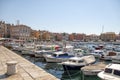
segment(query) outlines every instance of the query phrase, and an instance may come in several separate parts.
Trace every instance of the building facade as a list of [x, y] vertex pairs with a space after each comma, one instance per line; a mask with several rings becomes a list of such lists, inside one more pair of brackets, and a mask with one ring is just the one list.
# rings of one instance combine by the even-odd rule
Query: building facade
[[11, 24], [7, 24], [3, 21], [0, 21], [0, 37], [6, 38], [10, 38], [10, 32], [12, 24], [11, 26]]
[[107, 33], [103, 33], [100, 35], [100, 39], [103, 41], [116, 41], [116, 34], [113, 32], [105, 32]]
[[3, 38], [5, 34], [4, 32], [4, 28], [5, 26], [4, 22], [0, 21], [0, 37]]
[[24, 41], [29, 40], [31, 32], [31, 28], [25, 25], [15, 25], [17, 26], [12, 26], [11, 29], [11, 35], [10, 33], [11, 38], [22, 40], [26, 40]]
[[120, 33], [116, 35], [116, 40], [119, 41], [120, 41]]

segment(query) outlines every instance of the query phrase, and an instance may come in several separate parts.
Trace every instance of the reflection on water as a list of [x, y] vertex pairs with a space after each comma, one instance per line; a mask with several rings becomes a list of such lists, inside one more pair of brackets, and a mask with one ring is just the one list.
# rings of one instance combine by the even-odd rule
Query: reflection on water
[[62, 75], [61, 80], [82, 80], [82, 77], [80, 76], [81, 72], [79, 71], [65, 71]]
[[42, 58], [37, 58], [25, 55], [22, 55], [23, 57], [27, 59], [31, 62], [35, 64], [43, 69], [49, 73], [53, 75], [62, 80], [99, 80], [101, 79], [96, 76], [84, 76], [80, 70], [74, 71], [64, 71], [62, 65], [58, 63], [46, 63], [44, 59]]

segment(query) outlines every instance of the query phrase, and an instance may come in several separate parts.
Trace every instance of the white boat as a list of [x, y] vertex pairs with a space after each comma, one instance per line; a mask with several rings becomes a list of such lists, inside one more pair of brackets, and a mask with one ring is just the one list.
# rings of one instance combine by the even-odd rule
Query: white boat
[[103, 71], [106, 65], [103, 63], [96, 63], [98, 64], [89, 65], [81, 68], [81, 72], [82, 71], [84, 75], [96, 75], [100, 72]]
[[50, 50], [48, 51], [52, 50], [50, 51], [56, 51], [60, 50], [60, 46], [56, 45], [37, 45], [35, 46], [36, 50]]
[[5, 43], [5, 46], [7, 46], [11, 47], [11, 50], [16, 51], [20, 51], [21, 49], [21, 47], [19, 43], [13, 42], [12, 42]]
[[69, 55], [69, 53], [61, 51], [57, 52], [54, 52], [54, 53], [50, 55], [46, 54], [48, 55], [44, 55], [44, 57], [47, 63], [48, 62], [62, 62], [67, 60], [71, 57], [73, 57], [73, 55]]
[[92, 55], [88, 55], [90, 56], [77, 57], [73, 57], [68, 59], [70, 60], [63, 62], [62, 61], [62, 65], [64, 69], [65, 70], [80, 70], [80, 68], [86, 65], [91, 64], [92, 64], [96, 61], [94, 56]]
[[76, 57], [77, 56], [83, 56], [84, 52], [85, 51], [79, 48], [75, 49], [73, 51]]
[[101, 59], [107, 60], [111, 60], [117, 57], [118, 56], [120, 56], [120, 52], [109, 51], [107, 52], [101, 56]]
[[115, 46], [112, 44], [106, 44], [105, 49], [108, 50], [113, 50]]
[[62, 62], [67, 60], [71, 57], [75, 56], [74, 52], [73, 51], [73, 47], [75, 46], [67, 45], [65, 47], [64, 46], [62, 51], [59, 51], [52, 53], [54, 54], [48, 55], [44, 55], [45, 60], [48, 62]]
[[14, 43], [12, 45], [11, 43], [12, 50], [15, 51], [22, 51], [23, 48], [19, 45], [21, 44]]
[[63, 52], [66, 52], [70, 54], [68, 55], [75, 55], [73, 51], [74, 50], [74, 46], [69, 45], [65, 45], [67, 46], [63, 47]]
[[104, 70], [105, 71], [103, 71], [99, 73], [98, 72], [98, 77], [99, 77], [103, 80], [120, 80], [120, 64], [110, 64], [106, 66]]
[[44, 57], [44, 55], [48, 54], [52, 54], [52, 51], [42, 50], [36, 50], [35, 52], [34, 50], [35, 56], [36, 57], [42, 57], [40, 58]]
[[23, 45], [22, 49], [21, 53], [22, 52], [21, 54], [28, 55], [26, 54], [30, 55], [34, 55], [35, 46], [34, 43], [27, 43]]
[[120, 55], [118, 56], [116, 56], [112, 57], [112, 62], [115, 63], [120, 63]]
[[100, 58], [104, 53], [104, 51], [102, 50], [95, 50], [91, 53], [89, 54], [96, 56], [94, 57]]
[[28, 43], [23, 45], [24, 50], [34, 50], [35, 48], [35, 44], [33, 43]]
[[114, 49], [115, 51], [120, 52], [120, 46], [116, 46]]
[[21, 53], [23, 55], [29, 55], [34, 56], [35, 54], [33, 50], [22, 50]]

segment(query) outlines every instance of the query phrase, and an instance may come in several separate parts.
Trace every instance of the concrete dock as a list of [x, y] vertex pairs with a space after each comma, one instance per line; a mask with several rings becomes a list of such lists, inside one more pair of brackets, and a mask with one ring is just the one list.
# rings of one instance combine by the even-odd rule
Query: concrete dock
[[[58, 80], [58, 78], [57, 78], [44, 70], [32, 63], [20, 56], [6, 48], [2, 46], [0, 46], [0, 80]], [[9, 61], [16, 61], [18, 62], [16, 66], [17, 68], [17, 73], [13, 75], [10, 76], [6, 75], [7, 69], [7, 65], [5, 64]]]

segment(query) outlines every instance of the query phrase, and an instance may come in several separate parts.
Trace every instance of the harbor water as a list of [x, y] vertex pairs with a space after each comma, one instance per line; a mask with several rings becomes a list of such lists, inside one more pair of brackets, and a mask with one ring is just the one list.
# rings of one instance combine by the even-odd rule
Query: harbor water
[[[49, 73], [55, 76], [61, 80], [101, 80], [99, 77], [95, 76], [91, 76], [83, 75], [81, 71], [80, 70], [74, 71], [64, 71], [62, 65], [59, 63], [48, 63], [43, 59], [45, 58], [36, 58], [31, 56], [25, 55], [20, 55], [25, 58], [36, 65], [40, 67]], [[17, 53], [19, 54], [18, 51]], [[108, 63], [110, 62], [105, 62]]]

